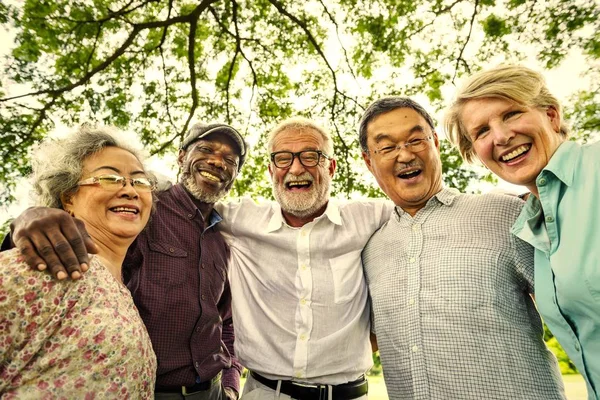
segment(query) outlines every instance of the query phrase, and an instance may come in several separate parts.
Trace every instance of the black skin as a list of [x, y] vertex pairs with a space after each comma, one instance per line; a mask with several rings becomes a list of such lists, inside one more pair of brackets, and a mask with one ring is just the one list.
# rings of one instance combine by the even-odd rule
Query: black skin
[[82, 221], [71, 216], [63, 210], [54, 208], [38, 207], [33, 207], [26, 210], [11, 223], [11, 237], [13, 245], [21, 250], [27, 264], [33, 268], [41, 270], [48, 269], [52, 275], [61, 280], [69, 276], [73, 279], [79, 279], [88, 268], [89, 262], [88, 253], [97, 253], [98, 249], [88, 234]]

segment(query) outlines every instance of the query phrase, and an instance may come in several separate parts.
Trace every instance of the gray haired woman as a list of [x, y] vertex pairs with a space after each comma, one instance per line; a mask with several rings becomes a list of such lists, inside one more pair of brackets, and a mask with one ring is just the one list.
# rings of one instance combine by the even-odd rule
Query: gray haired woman
[[84, 223], [98, 249], [98, 255], [91, 256], [88, 271], [80, 280], [54, 280], [49, 273], [30, 270], [18, 248], [0, 253], [0, 395], [3, 399], [20, 398], [149, 398], [153, 396], [156, 366], [156, 360], [149, 337], [128, 290], [121, 282], [121, 268], [127, 249], [148, 222], [152, 208], [152, 194], [155, 184], [145, 171], [140, 153], [121, 141], [113, 131], [84, 128], [62, 139], [44, 141], [33, 157], [33, 182], [39, 205], [63, 209]]

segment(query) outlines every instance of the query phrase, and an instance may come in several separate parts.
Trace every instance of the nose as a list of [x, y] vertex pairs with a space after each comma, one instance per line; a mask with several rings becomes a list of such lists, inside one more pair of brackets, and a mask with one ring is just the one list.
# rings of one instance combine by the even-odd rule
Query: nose
[[514, 138], [515, 134], [506, 124], [502, 123], [498, 123], [490, 127], [490, 132], [493, 139], [495, 145], [503, 146], [509, 144], [512, 139]]
[[293, 174], [294, 175], [298, 175], [302, 174], [305, 170], [305, 168], [301, 163], [299, 157], [295, 156], [297, 157], [294, 157], [293, 161], [289, 168], [288, 172]]
[[409, 162], [415, 159], [415, 154], [404, 147], [403, 147], [398, 150], [397, 149], [396, 159], [398, 162], [405, 163]]
[[207, 163], [221, 169], [225, 170], [226, 166], [222, 156], [217, 154], [212, 154], [211, 156], [207, 158]]
[[133, 185], [132, 179], [130, 178], [126, 178], [123, 186], [119, 191], [119, 197], [124, 197], [132, 199], [137, 197], [138, 199], [139, 195], [137, 191]]

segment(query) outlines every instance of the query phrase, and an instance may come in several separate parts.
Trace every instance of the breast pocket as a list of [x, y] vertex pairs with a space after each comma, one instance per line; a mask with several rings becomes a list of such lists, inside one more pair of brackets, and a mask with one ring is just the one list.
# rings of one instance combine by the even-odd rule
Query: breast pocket
[[346, 303], [353, 299], [365, 285], [361, 259], [361, 249], [330, 259], [330, 265], [334, 288], [334, 300], [336, 304], [341, 304]]
[[440, 261], [438, 266], [431, 266], [438, 269], [434, 275], [438, 275], [435, 279], [438, 283], [438, 290], [441, 298], [447, 302], [465, 308], [477, 308], [492, 303], [498, 290], [503, 290], [497, 286], [503, 282], [499, 282], [498, 260], [500, 256], [499, 251], [484, 248], [455, 247], [440, 249]]
[[179, 286], [188, 283], [192, 277], [187, 275], [191, 272], [186, 268], [181, 268], [181, 266], [187, 263], [188, 252], [172, 244], [157, 242], [149, 242], [150, 256], [150, 260], [146, 265], [149, 270], [147, 273], [148, 277], [154, 282], [159, 282], [162, 286], [166, 281], [172, 286]]

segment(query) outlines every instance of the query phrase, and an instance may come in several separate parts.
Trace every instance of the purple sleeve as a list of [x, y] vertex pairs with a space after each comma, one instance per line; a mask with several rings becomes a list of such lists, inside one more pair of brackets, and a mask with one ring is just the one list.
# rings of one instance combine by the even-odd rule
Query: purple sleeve
[[222, 335], [222, 339], [231, 356], [231, 368], [223, 369], [222, 382], [223, 387], [230, 387], [234, 389], [239, 393], [240, 389], [240, 378], [243, 368], [235, 355], [234, 343], [235, 337], [231, 309], [231, 293], [228, 280], [218, 305], [218, 306], [223, 322]]

